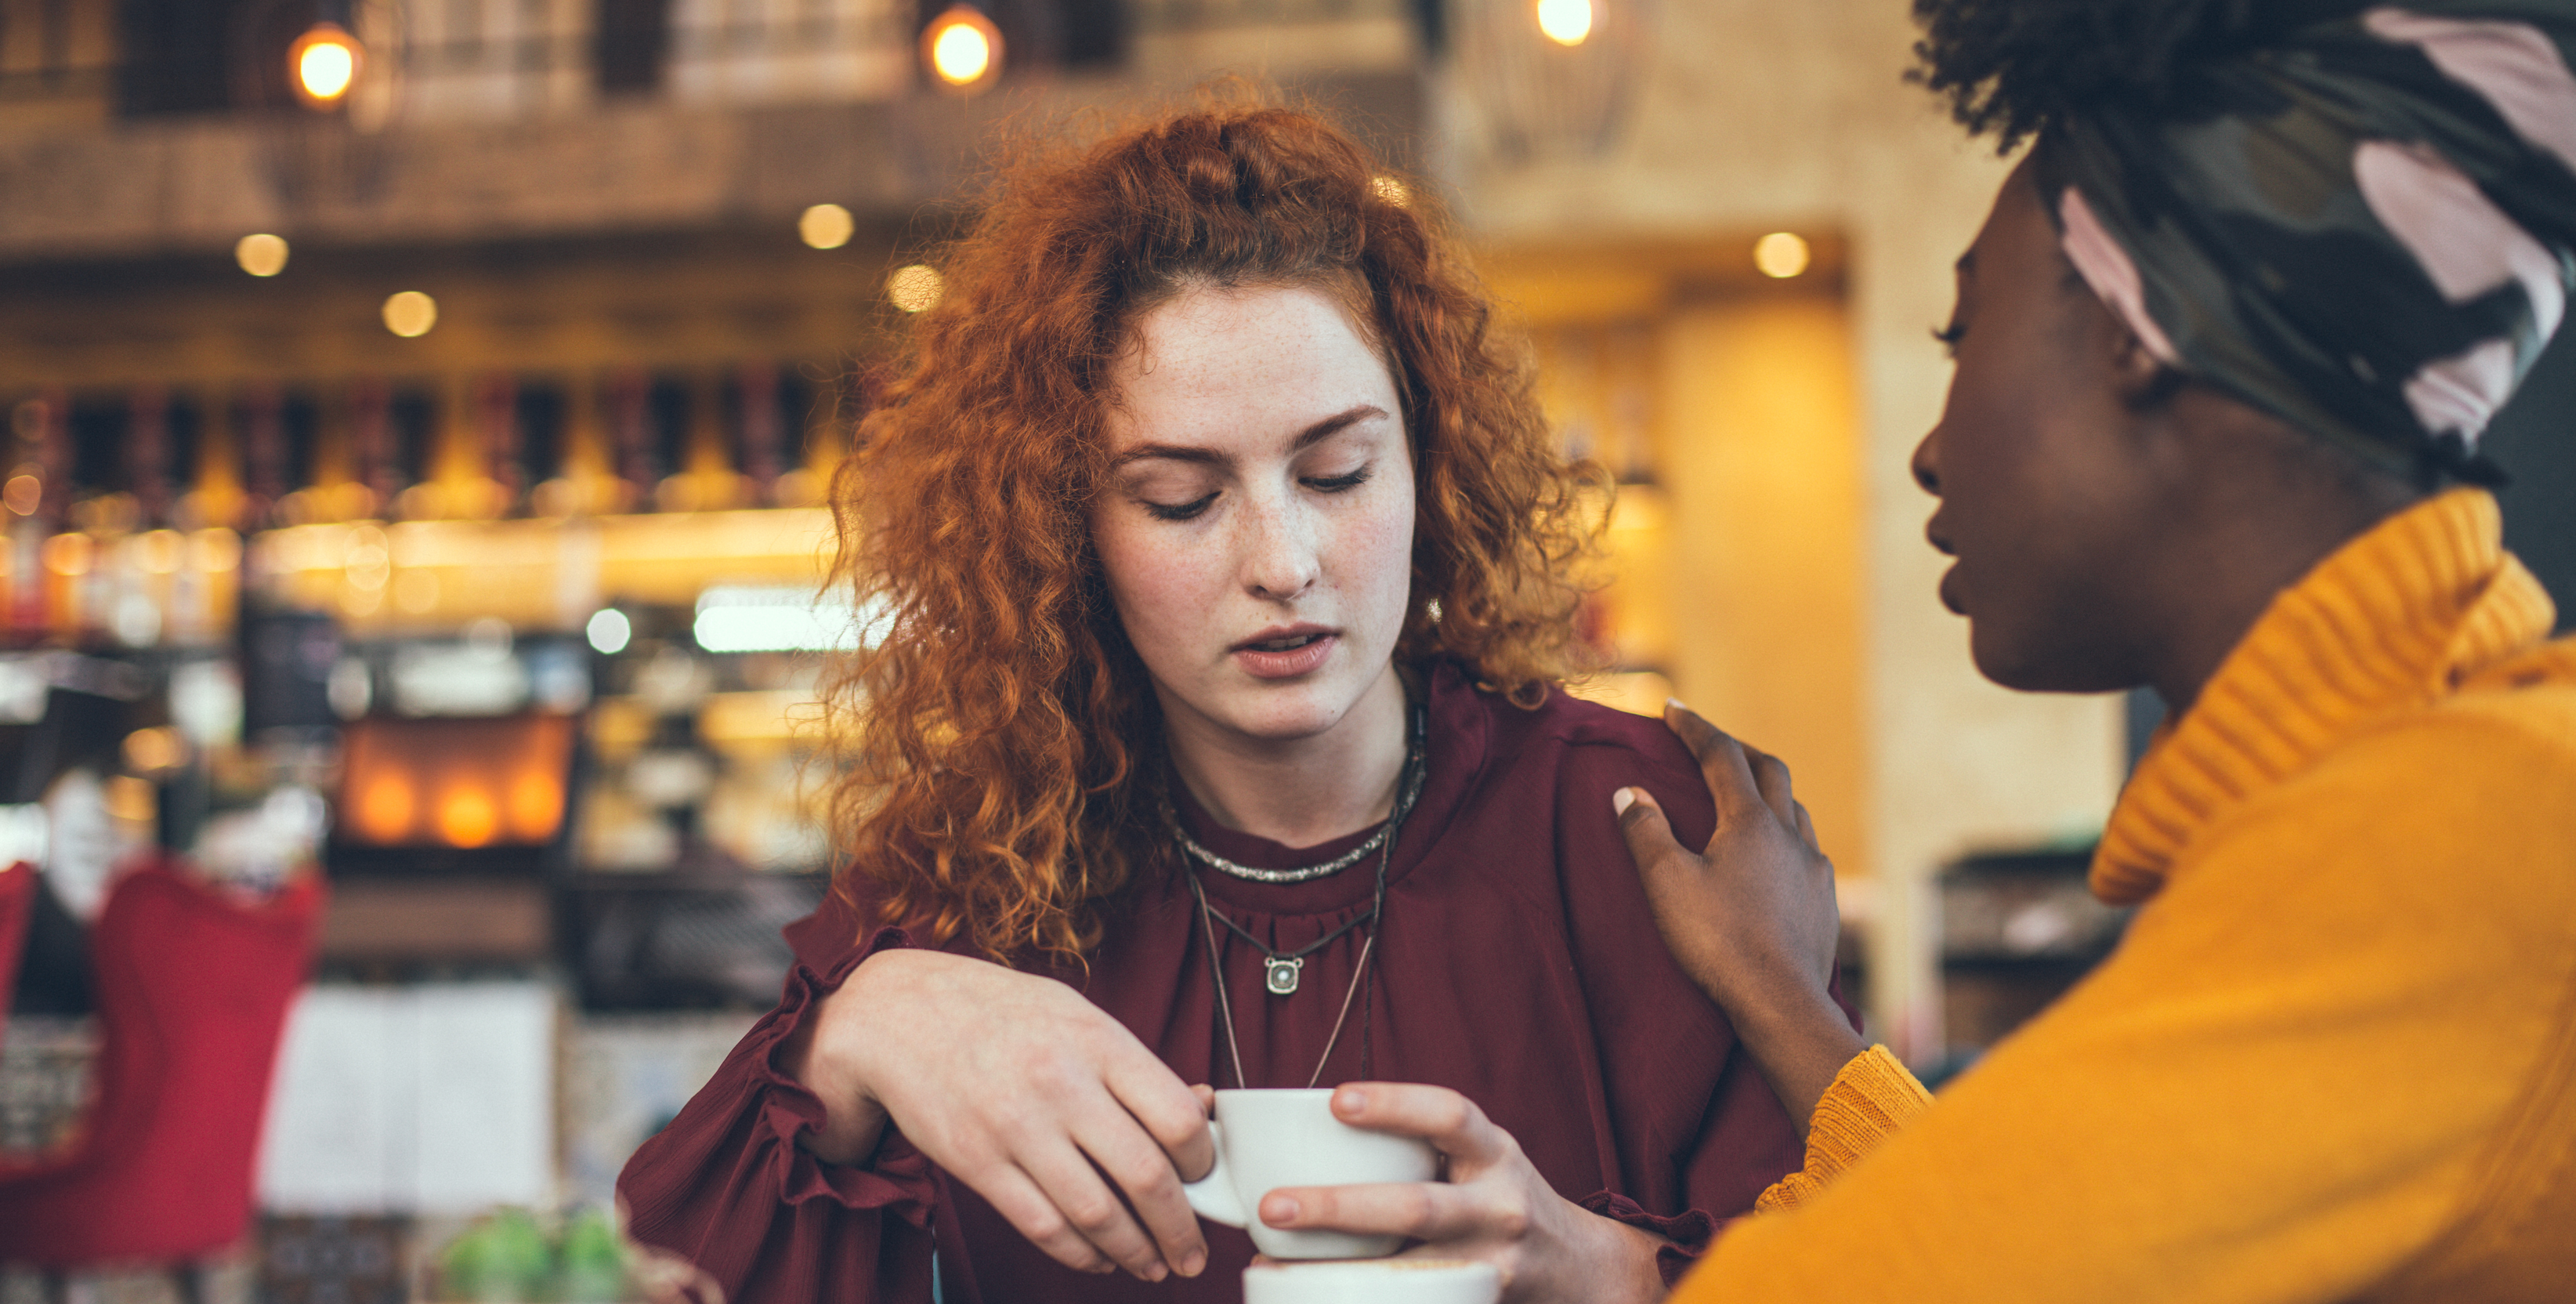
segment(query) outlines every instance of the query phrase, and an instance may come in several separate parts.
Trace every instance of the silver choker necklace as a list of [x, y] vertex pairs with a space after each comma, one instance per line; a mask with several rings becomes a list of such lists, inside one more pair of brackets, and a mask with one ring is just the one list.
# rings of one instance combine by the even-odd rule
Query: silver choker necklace
[[[1293, 884], [1324, 878], [1351, 867], [1378, 851], [1385, 843], [1395, 825], [1392, 819], [1383, 823], [1363, 842], [1330, 860], [1307, 866], [1276, 870], [1247, 866], [1219, 855], [1203, 846], [1188, 833], [1175, 808], [1167, 787], [1158, 793], [1160, 814], [1178, 845], [1187, 855], [1219, 871], [1244, 880], [1274, 884]], [[1396, 809], [1408, 808], [1419, 795], [1425, 768], [1415, 763], [1416, 756], [1408, 755], [1403, 782], [1396, 799]]]

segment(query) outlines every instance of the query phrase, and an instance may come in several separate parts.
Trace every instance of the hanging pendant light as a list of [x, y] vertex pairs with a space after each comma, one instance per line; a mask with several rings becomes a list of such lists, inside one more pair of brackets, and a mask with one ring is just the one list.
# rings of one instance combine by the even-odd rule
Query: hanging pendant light
[[956, 3], [941, 14], [923, 31], [921, 47], [924, 65], [941, 86], [960, 93], [971, 94], [990, 86], [999, 76], [1004, 54], [1002, 35], [991, 19], [972, 4]]
[[1624, 125], [1649, 54], [1654, 0], [1461, 0], [1459, 8], [1460, 67], [1465, 87], [1483, 116], [1492, 153], [1506, 162], [1519, 163], [1538, 159], [1599, 157], [1612, 149]]
[[322, 113], [342, 107], [364, 68], [365, 50], [358, 40], [337, 23], [324, 21], [315, 23], [291, 44], [288, 55], [288, 75], [291, 89], [305, 108]]

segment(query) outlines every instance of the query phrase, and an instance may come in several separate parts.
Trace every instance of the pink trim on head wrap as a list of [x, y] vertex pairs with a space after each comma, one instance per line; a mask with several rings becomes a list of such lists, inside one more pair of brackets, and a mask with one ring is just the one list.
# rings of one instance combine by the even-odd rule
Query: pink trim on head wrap
[[2165, 333], [2145, 308], [2141, 275], [2127, 251], [2108, 234], [2077, 187], [2069, 186], [2060, 194], [2059, 209], [2063, 250], [2087, 285], [2118, 315], [2156, 359], [2170, 366], [2179, 366], [2182, 361]]
[[2557, 156], [2572, 169], [2576, 169], [2576, 80], [2557, 45], [2538, 29], [2520, 22], [2431, 17], [2396, 8], [2370, 10], [2362, 20], [2369, 31], [2390, 42], [2415, 45], [2446, 75], [2480, 93], [2524, 140]]
[[[2372, 139], [2356, 146], [2352, 169], [2363, 196], [2380, 223], [2416, 260], [2446, 299], [2459, 305], [2517, 280], [2524, 288], [2538, 334], [2545, 341], [2558, 327], [2567, 305], [2559, 259], [2493, 204], [2475, 182], [2430, 148]], [[2513, 342], [2500, 338], [2428, 365], [2406, 384], [2406, 395], [2420, 422], [2431, 432], [2455, 431], [2473, 441], [2512, 391], [2515, 378]]]
[[2489, 339], [2458, 355], [2426, 364], [2403, 385], [2404, 398], [2425, 430], [2434, 433], [2456, 432], [2472, 448], [2496, 411], [2512, 391], [2515, 381], [2515, 354], [2510, 340]]

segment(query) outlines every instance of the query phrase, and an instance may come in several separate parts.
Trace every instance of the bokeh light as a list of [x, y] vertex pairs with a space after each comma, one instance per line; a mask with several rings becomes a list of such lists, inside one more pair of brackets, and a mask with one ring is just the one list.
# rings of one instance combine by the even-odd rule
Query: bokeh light
[[524, 842], [543, 842], [554, 834], [563, 812], [564, 794], [561, 782], [552, 775], [539, 771], [531, 770], [520, 773], [511, 780], [507, 798], [510, 829], [515, 838]]
[[363, 53], [356, 39], [337, 24], [325, 22], [316, 24], [296, 40], [289, 50], [291, 80], [300, 100], [309, 108], [324, 109], [336, 106], [350, 90], [362, 66]]
[[95, 542], [87, 533], [65, 532], [46, 538], [40, 553], [46, 569], [57, 575], [72, 578], [88, 575], [95, 561]]
[[1412, 198], [1410, 188], [1397, 177], [1386, 174], [1379, 174], [1372, 179], [1371, 190], [1379, 198], [1398, 207], [1408, 207]]
[[938, 301], [944, 289], [944, 279], [936, 270], [925, 265], [915, 264], [900, 268], [891, 274], [886, 283], [887, 297], [895, 306], [906, 313], [916, 313], [926, 310]]
[[276, 276], [286, 267], [290, 253], [288, 242], [281, 237], [271, 233], [254, 233], [242, 237], [235, 246], [236, 261], [242, 270], [250, 275], [263, 278]]
[[1807, 242], [1796, 234], [1788, 232], [1774, 232], [1761, 238], [1754, 247], [1754, 260], [1757, 267], [1764, 275], [1777, 279], [1794, 278], [1809, 267], [1811, 255]]
[[1536, 0], [1536, 18], [1542, 33], [1560, 45], [1570, 47], [1582, 44], [1591, 33], [1595, 19], [1591, 0]]
[[948, 86], [963, 90], [977, 89], [997, 75], [1002, 53], [1001, 34], [988, 17], [970, 5], [956, 4], [936, 18], [924, 34], [925, 57], [935, 75]]
[[853, 234], [855, 223], [849, 210], [837, 203], [819, 203], [806, 208], [800, 216], [798, 223], [798, 235], [807, 246], [820, 250], [837, 249], [846, 244]]
[[200, 529], [189, 536], [189, 563], [195, 570], [210, 574], [230, 573], [240, 562], [242, 548], [240, 536], [228, 528], [218, 526]]
[[175, 768], [186, 760], [185, 742], [176, 727], [158, 726], [135, 730], [128, 734], [121, 745], [127, 767], [138, 773], [151, 774]]
[[500, 828], [500, 811], [491, 793], [475, 783], [462, 783], [448, 789], [440, 798], [435, 817], [438, 836], [449, 845], [462, 848], [482, 847], [492, 842]]
[[9, 478], [0, 490], [0, 505], [5, 505], [7, 511], [20, 516], [33, 515], [40, 505], [43, 493], [42, 479], [31, 473], [20, 473]]
[[632, 631], [631, 621], [622, 611], [612, 607], [599, 610], [588, 620], [585, 631], [589, 644], [602, 655], [614, 655], [624, 650], [630, 642]]
[[437, 303], [430, 295], [418, 291], [403, 291], [390, 296], [383, 305], [382, 318], [388, 330], [399, 337], [414, 338], [427, 334], [436, 324], [438, 313]]
[[357, 828], [369, 841], [380, 844], [399, 843], [411, 834], [416, 813], [416, 798], [408, 778], [398, 774], [381, 774], [374, 777], [360, 792], [354, 815]]

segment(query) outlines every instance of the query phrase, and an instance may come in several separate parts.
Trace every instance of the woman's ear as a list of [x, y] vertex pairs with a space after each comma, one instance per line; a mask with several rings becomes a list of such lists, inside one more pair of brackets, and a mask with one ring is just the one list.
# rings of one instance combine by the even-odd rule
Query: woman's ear
[[2109, 373], [2115, 391], [2128, 410], [2142, 412], [2161, 407], [2188, 384], [2188, 375], [2156, 356], [2135, 331], [2106, 309], [2101, 315], [2108, 321]]

